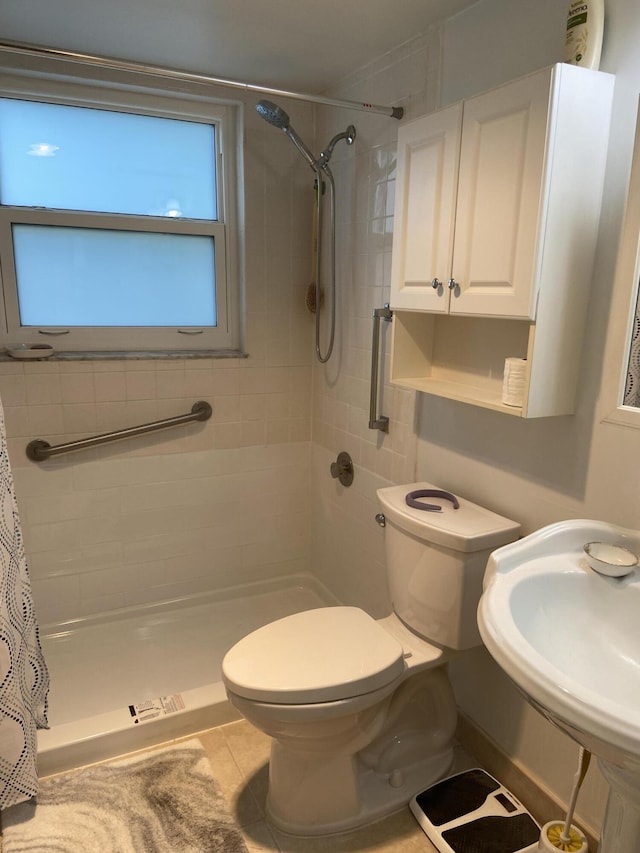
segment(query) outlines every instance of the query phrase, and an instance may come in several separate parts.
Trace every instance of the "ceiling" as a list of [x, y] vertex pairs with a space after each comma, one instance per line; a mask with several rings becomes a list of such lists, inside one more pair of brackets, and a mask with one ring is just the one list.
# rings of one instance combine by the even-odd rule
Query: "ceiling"
[[426, 31], [430, 24], [475, 4], [476, 0], [324, 0], [320, 4], [307, 0], [2, 0], [2, 39], [25, 42], [191, 71], [265, 86], [317, 93], [324, 91], [347, 74], [411, 38]]

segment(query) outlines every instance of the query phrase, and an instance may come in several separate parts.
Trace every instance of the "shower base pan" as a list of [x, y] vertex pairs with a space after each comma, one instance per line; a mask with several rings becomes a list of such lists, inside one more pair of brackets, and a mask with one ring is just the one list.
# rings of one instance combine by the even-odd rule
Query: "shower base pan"
[[38, 770], [42, 777], [197, 732], [239, 719], [239, 715], [228, 702], [221, 679], [221, 665], [225, 652], [241, 637], [267, 623], [295, 612], [338, 603], [311, 575], [289, 577], [137, 608], [127, 608], [104, 615], [41, 627], [41, 640], [51, 679], [48, 716], [51, 729], [38, 731]]

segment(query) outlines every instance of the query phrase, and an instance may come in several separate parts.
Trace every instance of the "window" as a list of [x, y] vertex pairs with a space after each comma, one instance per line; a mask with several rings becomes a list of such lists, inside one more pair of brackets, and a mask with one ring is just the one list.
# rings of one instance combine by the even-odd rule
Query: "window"
[[59, 351], [161, 351], [239, 349], [238, 282], [237, 171], [235, 160], [235, 110], [233, 106], [145, 93], [94, 89], [70, 97], [67, 90], [57, 98], [50, 84], [45, 98], [32, 91], [0, 92], [0, 264], [6, 320], [6, 343], [50, 343]]

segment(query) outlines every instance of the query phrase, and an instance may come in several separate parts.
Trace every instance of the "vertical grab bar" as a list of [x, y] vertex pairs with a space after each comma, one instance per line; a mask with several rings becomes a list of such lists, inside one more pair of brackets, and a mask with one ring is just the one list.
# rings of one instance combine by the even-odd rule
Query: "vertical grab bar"
[[372, 349], [370, 401], [369, 426], [370, 429], [375, 429], [385, 432], [389, 432], [389, 418], [385, 416], [377, 415], [378, 378], [379, 364], [380, 320], [392, 321], [393, 312], [386, 303], [383, 308], [376, 308], [373, 312], [373, 326]]

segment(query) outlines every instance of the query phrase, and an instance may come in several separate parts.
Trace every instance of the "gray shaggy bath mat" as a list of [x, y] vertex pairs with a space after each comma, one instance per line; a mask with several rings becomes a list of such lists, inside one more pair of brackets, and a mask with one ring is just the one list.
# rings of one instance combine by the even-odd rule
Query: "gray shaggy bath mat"
[[36, 799], [2, 811], [2, 853], [247, 853], [246, 845], [230, 814], [212, 772], [207, 756], [199, 740], [191, 740], [158, 750], [70, 772], [43, 780]]

